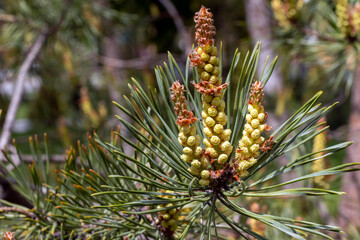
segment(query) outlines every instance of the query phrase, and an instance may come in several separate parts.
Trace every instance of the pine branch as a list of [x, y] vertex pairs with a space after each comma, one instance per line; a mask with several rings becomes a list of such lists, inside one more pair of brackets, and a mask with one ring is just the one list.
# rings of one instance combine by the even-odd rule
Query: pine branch
[[[61, 164], [65, 164], [66, 162], [66, 155], [61, 154], [45, 155], [45, 154], [40, 156], [39, 159], [34, 159], [33, 155], [23, 155], [19, 156], [14, 146], [10, 145], [11, 146], [7, 146], [9, 154], [8, 156], [10, 157], [16, 166], [21, 165], [19, 164], [39, 163], [40, 160], [44, 163], [48, 162], [52, 163]], [[81, 165], [81, 163], [80, 158], [76, 158], [76, 164]], [[8, 165], [7, 168], [9, 170], [13, 169], [13, 165]], [[4, 160], [3, 156], [2, 158], [1, 156], [0, 161], [4, 161]], [[5, 152], [5, 151], [1, 150], [4, 156]]]
[[26, 210], [14, 207], [0, 207], [0, 213], [18, 213], [24, 215], [29, 218], [34, 218], [36, 217], [35, 214]]

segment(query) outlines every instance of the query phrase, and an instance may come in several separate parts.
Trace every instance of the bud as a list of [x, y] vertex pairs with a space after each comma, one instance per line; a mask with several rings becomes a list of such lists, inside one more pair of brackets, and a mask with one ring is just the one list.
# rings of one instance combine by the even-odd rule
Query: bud
[[217, 151], [213, 148], [207, 148], [208, 154], [209, 152], [210, 157], [215, 158], [219, 157], [218, 156], [218, 155]]
[[204, 70], [208, 72], [212, 72], [214, 68], [212, 64], [206, 64], [204, 68]]
[[213, 145], [217, 145], [220, 144], [220, 140], [221, 141], [219, 137], [217, 136], [212, 136], [210, 140], [210, 141]]
[[[205, 62], [207, 62], [210, 58], [210, 57], [207, 53], [203, 52], [201, 55], [201, 59]], [[209, 72], [211, 72], [210, 70]]]
[[189, 147], [185, 147], [183, 150], [184, 154], [191, 155], [193, 152], [193, 150]]
[[206, 138], [203, 140], [204, 145], [208, 148], [213, 146], [212, 145], [212, 144], [210, 140]]
[[205, 124], [209, 127], [213, 127], [215, 124], [215, 120], [213, 118], [209, 117], [208, 116], [205, 120]]
[[223, 132], [223, 126], [221, 124], [217, 124], [213, 127], [215, 128], [213, 129], [216, 134], [219, 134]]
[[253, 119], [251, 122], [251, 126], [254, 128], [258, 128], [260, 124], [260, 121], [257, 119]]
[[202, 148], [199, 146], [198, 146], [195, 151], [194, 154], [194, 156], [198, 157], [198, 155], [199, 157], [202, 152]]
[[195, 159], [191, 162], [191, 166], [195, 169], [199, 169], [201, 165], [201, 163], [196, 159]]
[[215, 117], [218, 113], [218, 112], [215, 107], [211, 107], [207, 110], [207, 114], [208, 113], [210, 117]]
[[203, 130], [205, 135], [209, 138], [211, 138], [211, 137], [213, 134], [211, 130], [209, 129], [211, 128], [206, 127], [205, 126]]
[[220, 154], [219, 158], [218, 159], [218, 163], [223, 164], [225, 164], [228, 158], [229, 157], [225, 154]]
[[207, 170], [203, 170], [201, 173], [201, 178], [206, 179], [210, 177], [210, 172]]
[[194, 136], [190, 136], [187, 140], [187, 145], [189, 146], [193, 146], [195, 143], [195, 137]]

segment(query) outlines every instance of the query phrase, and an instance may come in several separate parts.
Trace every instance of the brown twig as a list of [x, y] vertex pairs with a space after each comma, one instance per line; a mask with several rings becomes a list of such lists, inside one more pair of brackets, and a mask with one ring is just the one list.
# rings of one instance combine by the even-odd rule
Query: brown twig
[[36, 218], [35, 214], [26, 210], [14, 207], [0, 207], [0, 213], [18, 213], [24, 215], [29, 218]]
[[161, 63], [163, 60], [167, 58], [167, 54], [158, 54], [158, 55], [142, 57], [140, 58], [126, 60], [118, 59], [102, 56], [99, 57], [99, 61], [104, 64], [108, 66], [115, 67], [121, 69], [142, 69], [146, 68], [151, 67], [157, 62]]
[[21, 101], [22, 96], [24, 88], [24, 83], [27, 76], [30, 68], [33, 63], [40, 52], [41, 49], [47, 38], [51, 35], [56, 33], [59, 29], [66, 15], [68, 7], [72, 1], [70, 0], [66, 0], [65, 5], [60, 18], [58, 22], [53, 26], [49, 28], [44, 28], [41, 32], [34, 43], [31, 47], [25, 59], [20, 68], [16, 82], [15, 89], [12, 97], [10, 103], [8, 111], [6, 115], [5, 120], [0, 138], [0, 150], [4, 148], [4, 146], [8, 144], [11, 134], [11, 130], [13, 126], [18, 108]]
[[20, 68], [18, 76], [16, 80], [16, 86], [13, 94], [11, 100], [5, 119], [2, 132], [0, 139], [0, 149], [4, 149], [4, 146], [8, 144], [11, 134], [11, 130], [13, 126], [18, 108], [21, 100], [24, 87], [24, 83], [27, 76], [30, 68], [34, 61], [38, 55], [47, 37], [46, 31], [43, 31], [38, 37], [34, 43], [31, 47], [23, 63]]
[[[253, 0], [245, 2], [246, 12], [246, 17], [249, 33], [252, 38], [254, 43], [261, 41], [262, 45], [258, 69], [259, 77], [269, 56], [271, 62], [276, 56], [272, 49], [271, 45], [272, 40], [272, 36], [270, 24], [270, 15], [267, 8], [267, 0]], [[271, 81], [267, 82], [265, 89], [268, 94], [278, 94], [283, 91], [283, 80], [281, 74], [277, 68], [275, 68], [271, 77]]]
[[0, 22], [16, 22], [17, 20], [15, 16], [10, 14], [0, 14]]
[[190, 35], [186, 29], [186, 28], [182, 19], [181, 18], [179, 13], [174, 5], [171, 1], [167, 0], [159, 0], [159, 1], [164, 7], [167, 11], [173, 20], [176, 28], [180, 35], [182, 40], [184, 41], [182, 47], [185, 54], [186, 57], [191, 50], [191, 39]]

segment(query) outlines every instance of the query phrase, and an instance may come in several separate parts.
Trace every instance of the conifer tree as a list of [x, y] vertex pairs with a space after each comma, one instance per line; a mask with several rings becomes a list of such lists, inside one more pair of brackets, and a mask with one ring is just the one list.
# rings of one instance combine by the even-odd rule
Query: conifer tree
[[[49, 179], [49, 161], [41, 162], [38, 138], [30, 138], [30, 144], [34, 157], [34, 162], [28, 166], [24, 164], [16, 167], [10, 155], [4, 152], [7, 162], [2, 175], [12, 181], [16, 189], [34, 205], [31, 209], [1, 201], [8, 206], [1, 208], [2, 222], [6, 223], [17, 239], [26, 238], [57, 239], [227, 239], [229, 230], [239, 238], [267, 239], [262, 230], [252, 228], [254, 221], [295, 239], [306, 239], [307, 233], [330, 239], [328, 232], [341, 232], [338, 227], [314, 223], [308, 220], [297, 220], [264, 212], [259, 213], [256, 206], [250, 207], [247, 200], [251, 197], [269, 198], [288, 196], [318, 196], [344, 193], [326, 189], [306, 187], [281, 190], [282, 186], [316, 177], [330, 175], [359, 170], [358, 163], [344, 164], [303, 175], [285, 182], [278, 182], [278, 176], [310, 164], [318, 158], [317, 153], [324, 152], [328, 155], [350, 146], [350, 142], [341, 143], [313, 152], [306, 153], [290, 160], [287, 164], [276, 169], [272, 166], [279, 156], [297, 149], [321, 133], [318, 122], [333, 106], [323, 107], [317, 104], [321, 91], [313, 97], [277, 129], [271, 130], [266, 123], [267, 115], [265, 111], [263, 86], [267, 83], [275, 66], [276, 60], [269, 64], [258, 79], [254, 79], [260, 53], [260, 43], [243, 57], [243, 66], [238, 66], [241, 54], [235, 51], [231, 67], [226, 77], [222, 70], [222, 47], [214, 41], [215, 31], [211, 12], [203, 6], [194, 18], [196, 25], [196, 47], [187, 59], [186, 68], [182, 70], [169, 52], [169, 62], [155, 68], [157, 89], [145, 89], [134, 78], [129, 86], [131, 96], [124, 96], [127, 107], [114, 103], [118, 108], [132, 119], [134, 123], [118, 116], [121, 127], [114, 131], [109, 141], [102, 140], [95, 134], [89, 137], [86, 145], [79, 142], [77, 148], [69, 149], [64, 168], [56, 171], [58, 175], [57, 184]], [[121, 128], [125, 128], [133, 134], [137, 142], [132, 142], [121, 134]], [[133, 149], [132, 153], [124, 152], [125, 144]], [[239, 69], [240, 74], [233, 80], [235, 69]]]

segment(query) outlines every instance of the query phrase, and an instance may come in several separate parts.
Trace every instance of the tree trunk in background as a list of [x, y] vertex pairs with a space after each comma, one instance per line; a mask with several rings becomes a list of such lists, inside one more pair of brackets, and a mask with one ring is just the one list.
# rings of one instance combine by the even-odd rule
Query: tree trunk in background
[[[352, 225], [358, 227], [360, 224], [360, 173], [359, 172], [351, 172], [343, 175], [342, 184], [342, 191], [346, 192], [348, 195], [343, 195], [341, 201], [339, 208], [339, 223], [342, 228], [346, 230]], [[354, 142], [348, 149], [347, 154], [346, 163], [360, 162], [360, 63], [356, 69], [354, 81], [351, 96], [351, 106], [349, 126], [348, 135], [348, 139]]]
[[[103, 20], [103, 30], [105, 35], [101, 44], [102, 52], [103, 56], [112, 59], [127, 59], [127, 56], [125, 56], [127, 46], [119, 40], [121, 34], [118, 30], [114, 28], [112, 23], [106, 20]], [[127, 83], [129, 82], [125, 70], [117, 68], [105, 61], [104, 64], [104, 69], [106, 73], [106, 77], [108, 86], [109, 95], [112, 101], [118, 102], [121, 105], [123, 105], [125, 99], [121, 97], [128, 90]], [[118, 115], [130, 122], [133, 120], [121, 111], [112, 103], [112, 115]], [[134, 138], [125, 127], [121, 126], [120, 130], [122, 135], [126, 137], [131, 140]], [[116, 131], [116, 126], [120, 124], [117, 118], [111, 116], [112, 121], [110, 123]], [[132, 151], [129, 146], [125, 144], [124, 146], [125, 153], [131, 155]]]
[[[246, 20], [248, 28], [249, 33], [254, 43], [261, 41], [262, 45], [261, 53], [259, 61], [258, 69], [259, 77], [263, 69], [268, 55], [270, 63], [276, 56], [273, 52], [271, 46], [271, 21], [270, 12], [267, 5], [268, 1], [264, 0], [250, 0], [245, 2], [246, 16]], [[265, 92], [270, 95], [277, 94], [283, 91], [283, 84], [282, 77], [279, 71], [275, 68], [270, 79], [265, 87]]]
[[[106, 72], [107, 72], [109, 81], [109, 92], [110, 98], [114, 101], [119, 101], [121, 95], [118, 89], [123, 89], [123, 87], [126, 87], [124, 83], [123, 84], [121, 80], [127, 79], [126, 78], [126, 76], [122, 71], [115, 68], [109, 65], [105, 62], [104, 64]], [[114, 31], [111, 34], [105, 37], [104, 36], [103, 47], [103, 53], [105, 57], [108, 57], [114, 59], [121, 59], [120, 54], [120, 52], [117, 39], [117, 35]], [[119, 111], [118, 110], [114, 104], [112, 108], [112, 109], [114, 113]], [[123, 85], [125, 86], [120, 86]]]
[[[103, 36], [102, 41], [100, 44], [100, 55], [113, 59], [121, 59], [121, 52], [118, 40], [119, 35], [114, 25], [110, 20], [106, 19], [102, 19], [101, 27]], [[105, 79], [107, 80], [109, 95], [112, 101], [119, 101], [122, 94], [118, 89], [123, 89], [121, 85], [126, 85], [120, 80], [124, 80], [126, 76], [122, 71], [110, 65], [106, 61], [103, 63], [106, 76]], [[97, 3], [102, 6], [108, 8], [109, 6], [109, 1], [105, 0], [98, 0]], [[113, 114], [118, 114], [119, 112], [118, 108], [113, 104], [111, 109]], [[118, 122], [116, 118], [113, 118], [114, 122], [114, 128]]]

